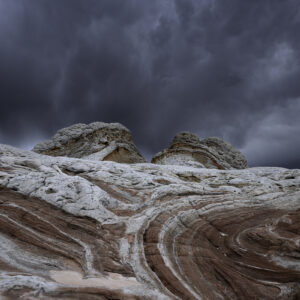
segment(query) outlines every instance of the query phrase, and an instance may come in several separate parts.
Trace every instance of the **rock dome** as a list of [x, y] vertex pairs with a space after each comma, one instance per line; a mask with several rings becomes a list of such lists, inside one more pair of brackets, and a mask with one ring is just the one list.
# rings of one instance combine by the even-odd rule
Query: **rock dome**
[[141, 154], [133, 143], [130, 131], [124, 126], [118, 123], [111, 123], [96, 122], [89, 124], [85, 124], [79, 123], [59, 130], [50, 140], [39, 143], [33, 149], [34, 152], [52, 156], [63, 156], [70, 157], [105, 161], [105, 160], [118, 162], [121, 163], [139, 163], [146, 162], [146, 160]]
[[206, 168], [229, 169], [242, 169], [247, 168], [247, 163], [246, 159], [241, 152], [236, 149], [230, 144], [216, 137], [212, 137], [200, 140], [197, 135], [187, 132], [179, 132], [173, 139], [169, 148], [158, 153], [153, 157], [151, 162], [157, 164], [166, 164], [181, 165]]

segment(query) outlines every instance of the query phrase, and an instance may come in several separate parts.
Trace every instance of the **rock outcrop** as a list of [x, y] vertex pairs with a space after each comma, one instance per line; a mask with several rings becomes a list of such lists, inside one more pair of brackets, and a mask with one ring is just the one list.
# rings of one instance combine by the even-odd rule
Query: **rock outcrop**
[[76, 124], [60, 130], [54, 135], [52, 139], [38, 144], [34, 147], [33, 151], [42, 154], [54, 156], [63, 156], [96, 160], [105, 160], [114, 161], [122, 163], [137, 163], [146, 162], [145, 158], [140, 153], [134, 144], [129, 129], [118, 123], [111, 123], [95, 122], [90, 124]]
[[194, 134], [187, 132], [179, 132], [174, 138], [169, 148], [155, 155], [152, 160], [152, 163], [159, 164], [166, 164], [179, 165], [208, 168], [227, 169], [242, 169], [247, 168], [247, 162], [244, 156], [236, 149], [231, 145], [215, 137], [208, 138], [201, 140]]
[[[300, 171], [273, 167], [237, 169], [241, 165], [232, 153], [224, 153], [225, 160], [216, 160], [225, 170], [184, 166], [143, 163], [137, 164], [122, 164], [110, 161], [42, 155], [34, 152], [21, 150], [5, 145], [0, 145], [0, 299], [198, 299], [300, 299]], [[227, 145], [213, 139], [200, 142], [207, 146], [207, 156], [213, 163], [217, 152], [225, 151]], [[180, 135], [178, 139], [181, 143], [184, 137], [189, 138], [183, 144], [199, 144], [195, 136]]]

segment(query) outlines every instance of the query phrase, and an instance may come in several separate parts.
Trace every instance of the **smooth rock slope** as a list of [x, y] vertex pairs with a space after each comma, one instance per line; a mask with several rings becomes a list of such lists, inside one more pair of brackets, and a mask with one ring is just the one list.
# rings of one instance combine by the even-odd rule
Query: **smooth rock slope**
[[95, 122], [87, 125], [80, 123], [61, 129], [55, 134], [51, 140], [45, 141], [38, 144], [34, 147], [33, 151], [42, 154], [54, 156], [63, 156], [96, 160], [105, 160], [114, 161], [122, 163], [137, 163], [146, 162], [145, 158], [140, 153], [132, 141], [132, 137], [130, 131], [124, 126], [118, 123], [111, 123]]
[[[155, 164], [145, 163], [127, 164], [108, 161], [45, 155], [18, 149], [5, 145], [0, 145], [0, 299], [300, 299], [300, 170], [266, 167], [242, 169], [237, 167], [245, 166], [235, 154], [224, 152], [224, 160], [221, 166], [228, 169], [190, 167], [176, 164]], [[220, 143], [209, 139], [207, 148], [218, 152]], [[220, 153], [227, 147], [221, 145]]]

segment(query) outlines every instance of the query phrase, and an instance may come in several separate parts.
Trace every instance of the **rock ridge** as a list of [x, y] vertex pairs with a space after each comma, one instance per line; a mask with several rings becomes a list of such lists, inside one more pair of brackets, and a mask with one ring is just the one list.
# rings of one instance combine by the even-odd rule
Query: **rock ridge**
[[[118, 123], [95, 122], [90, 124], [79, 123], [59, 130], [50, 140], [39, 143], [32, 149], [36, 153], [53, 156], [61, 156], [103, 161], [107, 160], [122, 163], [143, 163], [147, 162], [133, 142], [130, 131], [124, 126]], [[211, 137], [200, 140], [198, 136], [189, 132], [179, 132], [173, 139], [169, 148], [158, 153], [152, 158], [151, 162], [157, 164], [162, 164], [183, 165], [204, 168], [231, 169], [240, 169], [247, 168], [247, 161], [240, 151], [236, 149], [230, 144], [216, 137]]]

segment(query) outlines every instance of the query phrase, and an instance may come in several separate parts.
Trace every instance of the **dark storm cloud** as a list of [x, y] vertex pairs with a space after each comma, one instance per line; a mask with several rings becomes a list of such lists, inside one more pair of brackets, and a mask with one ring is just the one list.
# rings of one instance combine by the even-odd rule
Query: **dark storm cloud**
[[62, 0], [58, 1], [42, 0], [0, 0], [0, 66], [1, 118], [0, 136], [1, 142], [27, 147], [38, 140], [50, 136], [58, 129], [73, 123], [99, 121], [122, 123], [131, 129], [138, 146], [148, 153], [153, 153], [167, 146], [172, 136], [180, 130], [189, 130], [203, 137], [212, 135], [221, 137], [243, 150], [252, 165], [279, 165], [289, 167], [300, 167], [299, 151], [300, 147], [300, 86], [299, 43], [298, 32], [300, 24], [300, 3], [295, 0], [218, 1], [214, 0], [155, 0], [151, 1], [131, 0]]

